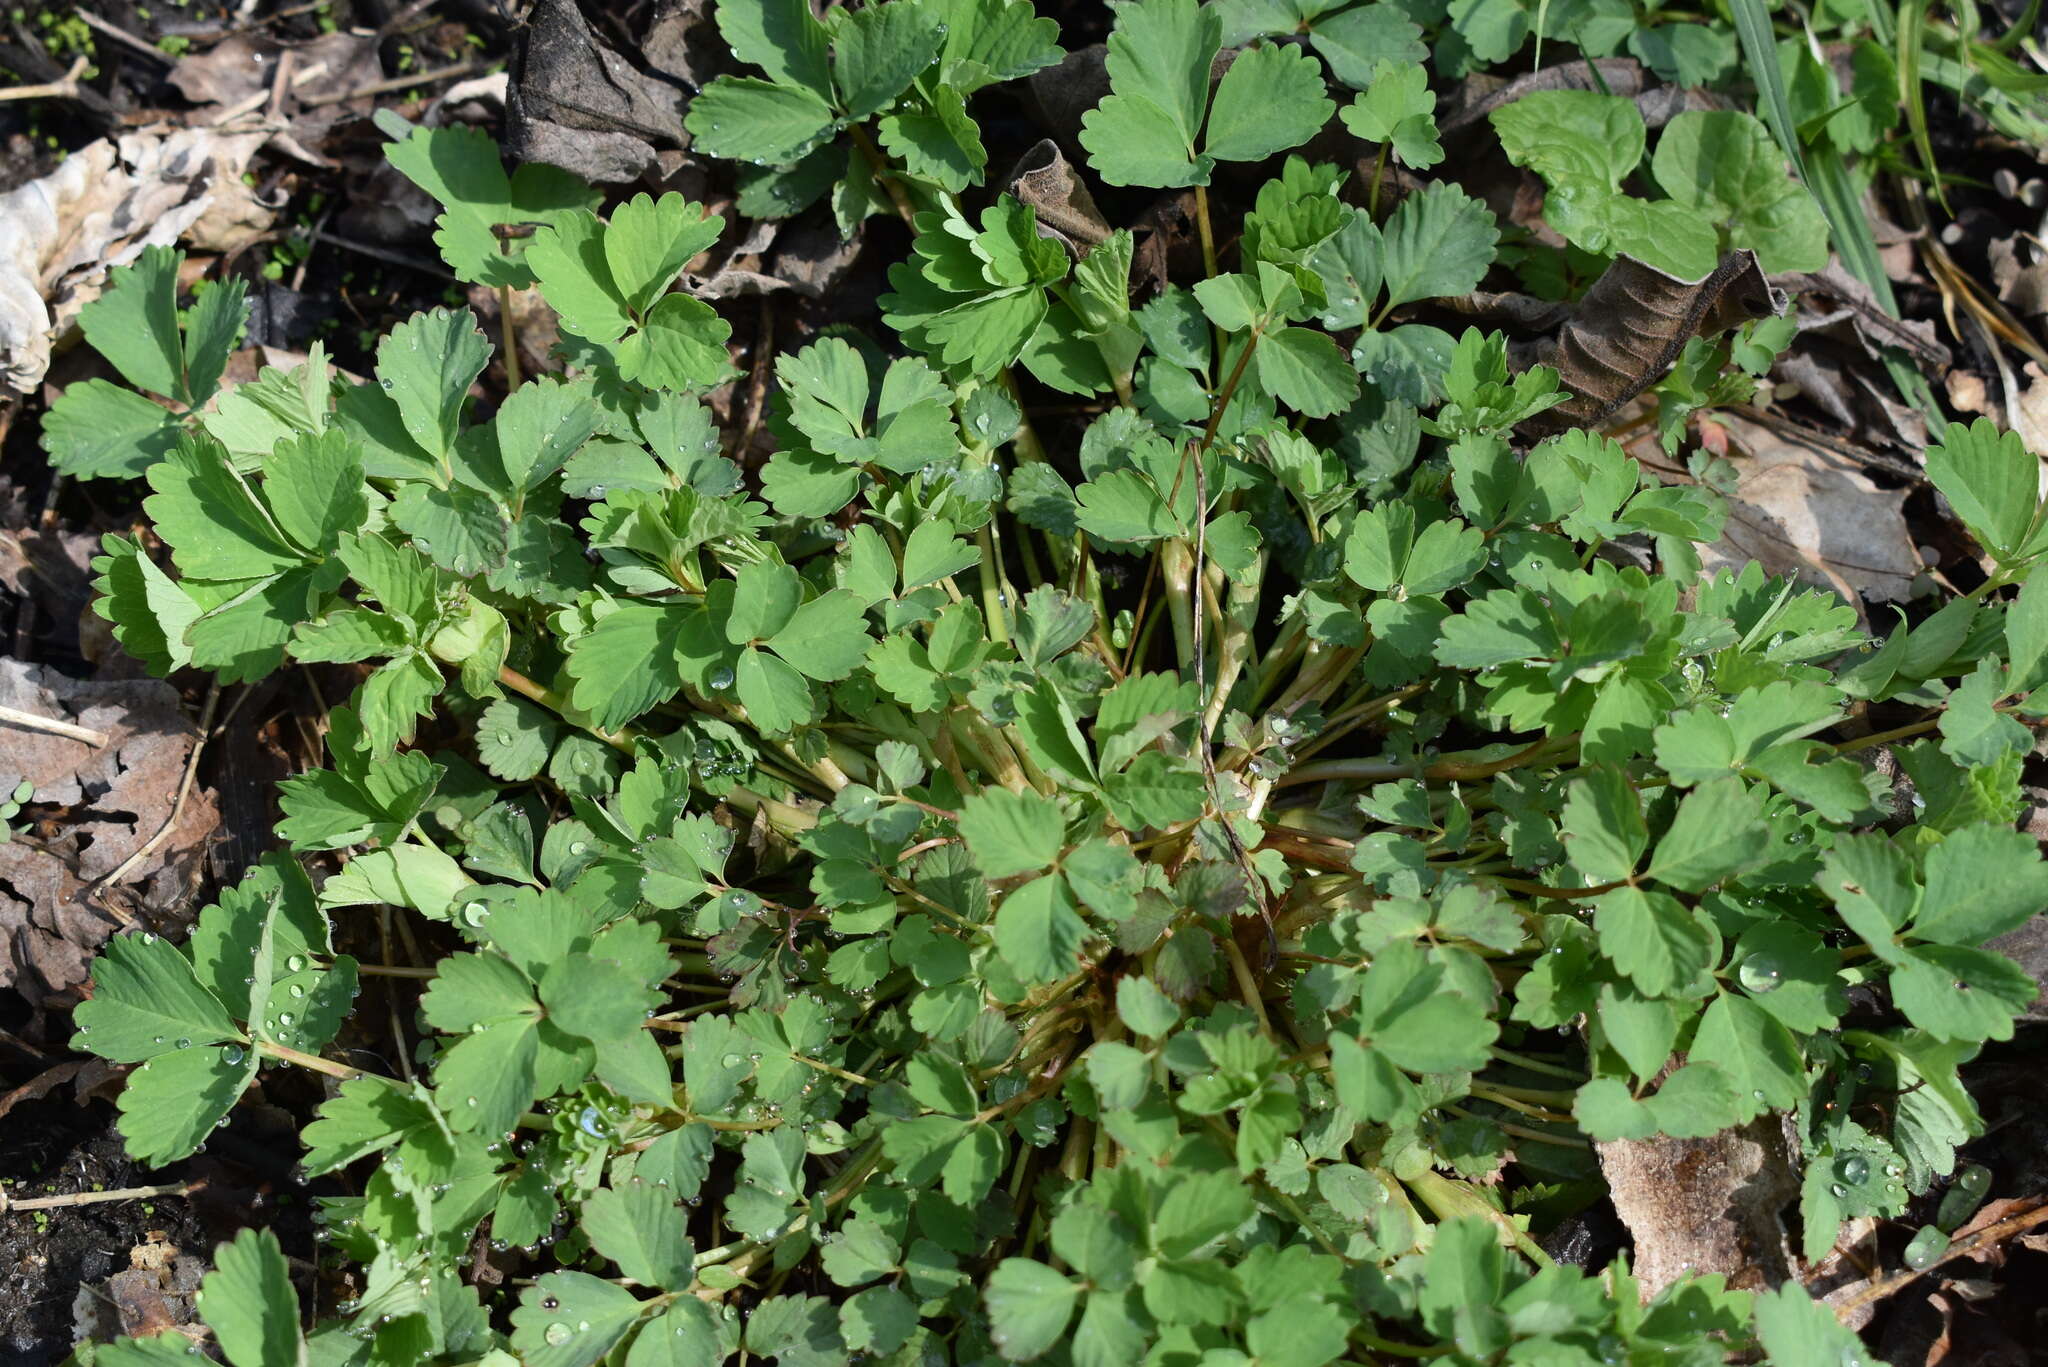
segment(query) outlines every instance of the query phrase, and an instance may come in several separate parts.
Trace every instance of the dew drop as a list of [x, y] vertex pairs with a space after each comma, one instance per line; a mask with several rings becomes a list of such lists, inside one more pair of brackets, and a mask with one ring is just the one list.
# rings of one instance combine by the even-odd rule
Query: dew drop
[[181, 1037], [175, 1041], [175, 1047], [179, 1049], [189, 1049], [192, 1044], [191, 1038]]
[[1835, 1172], [1842, 1182], [1854, 1186], [1863, 1184], [1869, 1174], [1869, 1164], [1867, 1159], [1859, 1154], [1850, 1154], [1839, 1159], [1835, 1166]]
[[1737, 976], [1742, 986], [1752, 994], [1762, 994], [1776, 990], [1783, 982], [1783, 969], [1781, 964], [1770, 954], [1758, 952], [1746, 956], [1738, 967]]
[[295, 973], [302, 971], [308, 966], [308, 959], [302, 955], [295, 954], [288, 957], [285, 965], [288, 972]]
[[567, 1342], [571, 1337], [573, 1332], [566, 1323], [556, 1321], [548, 1325], [543, 1335], [546, 1343], [552, 1346], [558, 1346]]
[[1908, 1243], [1902, 1256], [1908, 1268], [1920, 1270], [1931, 1265], [1947, 1247], [1949, 1240], [1936, 1226], [1928, 1225], [1921, 1228]]

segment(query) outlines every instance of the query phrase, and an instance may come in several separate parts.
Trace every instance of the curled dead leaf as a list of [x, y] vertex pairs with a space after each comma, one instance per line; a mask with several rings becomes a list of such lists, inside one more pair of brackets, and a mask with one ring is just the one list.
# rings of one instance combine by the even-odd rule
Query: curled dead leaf
[[1518, 431], [1526, 437], [1541, 437], [1572, 428], [1596, 427], [1664, 375], [1693, 336], [1714, 336], [1742, 322], [1784, 313], [1788, 299], [1766, 279], [1754, 253], [1746, 249], [1726, 253], [1718, 267], [1702, 279], [1687, 282], [1627, 256], [1617, 257], [1577, 305], [1554, 339], [1537, 345], [1530, 354], [1533, 363], [1554, 366], [1571, 399], [1523, 423]]
[[203, 127], [167, 132], [141, 130], [79, 148], [52, 174], [0, 196], [0, 379], [19, 392], [31, 392], [47, 372], [55, 339], [69, 329], [79, 310], [99, 294], [109, 268], [130, 263], [148, 246], [173, 244], [185, 237], [206, 250], [231, 251], [246, 245], [268, 228], [274, 214], [241, 179], [252, 155], [271, 135], [264, 131], [226, 133]]

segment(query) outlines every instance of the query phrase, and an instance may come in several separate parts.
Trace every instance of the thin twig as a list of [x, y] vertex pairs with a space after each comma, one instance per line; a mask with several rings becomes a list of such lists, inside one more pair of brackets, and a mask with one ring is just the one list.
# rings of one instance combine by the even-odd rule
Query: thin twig
[[127, 32], [81, 5], [71, 11], [92, 29], [133, 50], [167, 65], [175, 65], [176, 60], [152, 44]]
[[343, 91], [327, 93], [301, 101], [301, 107], [312, 108], [405, 89], [415, 86], [467, 75], [488, 67], [487, 61], [467, 60], [443, 68], [369, 83]]
[[[271, 100], [272, 90], [261, 90], [214, 113], [209, 120], [209, 126], [219, 127], [263, 107]], [[320, 60], [290, 75], [289, 84], [293, 90], [326, 74], [327, 63]]]
[[0, 1215], [13, 1211], [48, 1209], [116, 1201], [186, 1196], [206, 1185], [204, 1178], [190, 1182], [100, 1191], [90, 1191], [15, 1200], [0, 1190]]
[[221, 685], [216, 681], [211, 685], [203, 707], [196, 737], [171, 809], [155, 833], [108, 874], [93, 885], [89, 892], [96, 897], [106, 888], [118, 884], [166, 839], [181, 817], [195, 779], [197, 767], [211, 733]]
[[106, 746], [110, 739], [109, 734], [66, 722], [44, 718], [6, 706], [0, 706], [0, 722], [57, 735], [98, 748]]
[[1923, 1267], [1903, 1269], [1879, 1281], [1866, 1285], [1854, 1295], [1834, 1305], [1837, 1316], [1846, 1322], [1851, 1312], [1867, 1304], [1884, 1299], [1946, 1262], [1989, 1248], [2048, 1220], [2048, 1202], [2031, 1210], [1986, 1227], [1967, 1237], [1953, 1241], [1944, 1252]]
[[77, 99], [83, 90], [80, 78], [89, 66], [87, 58], [79, 57], [74, 62], [64, 78], [58, 81], [16, 87], [0, 90], [0, 101], [15, 101], [46, 98]]

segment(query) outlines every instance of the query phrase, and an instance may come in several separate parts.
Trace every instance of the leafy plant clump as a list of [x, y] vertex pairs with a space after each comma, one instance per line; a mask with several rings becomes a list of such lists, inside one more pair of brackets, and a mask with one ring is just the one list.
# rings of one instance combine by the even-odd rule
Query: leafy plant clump
[[[1498, 269], [1582, 285], [1621, 253], [1688, 280], [1742, 249], [1783, 270], [1824, 260], [1828, 229], [1763, 125], [1741, 113], [1681, 115], [1650, 156], [1633, 103], [1596, 93], [1506, 105], [1492, 119], [1507, 154], [1543, 177], [1570, 254], [1517, 234], [1447, 179], [1424, 57], [1451, 74], [1516, 51], [1463, 7], [1297, 5], [1304, 44], [1273, 42], [1281, 6], [1148, 0], [1118, 6], [1103, 98], [1079, 135], [1107, 184], [1193, 188], [1208, 270], [1158, 291], [1135, 287], [1130, 233], [1072, 249], [987, 178], [971, 97], [1060, 60], [1052, 24], [1019, 0], [888, 0], [816, 19], [801, 0], [719, 6], [725, 41], [758, 74], [720, 78], [690, 109], [700, 151], [742, 160], [740, 212], [903, 213], [915, 235], [882, 300], [886, 331], [821, 335], [777, 358], [766, 467], [743, 474], [699, 396], [733, 376], [721, 316], [672, 284], [725, 225], [676, 193], [615, 204], [545, 166], [507, 173], [480, 132], [395, 126], [391, 160], [443, 204], [436, 241], [465, 282], [539, 289], [562, 318], [561, 365], [480, 408], [470, 395], [494, 348], [467, 311], [432, 310], [394, 327], [360, 383], [323, 357], [220, 391], [245, 310], [232, 281], [179, 312], [175, 254], [153, 248], [82, 315], [86, 336], [132, 385], [72, 385], [44, 433], [60, 470], [147, 479], [149, 536], [106, 540], [99, 607], [138, 659], [242, 683], [301, 662], [356, 664], [361, 684], [327, 719], [328, 766], [284, 783], [280, 849], [204, 909], [186, 946], [141, 933], [111, 940], [76, 1017], [78, 1047], [129, 1065], [120, 1130], [150, 1164], [193, 1154], [266, 1068], [314, 1069], [332, 1081], [303, 1137], [305, 1171], [345, 1181], [317, 1215], [348, 1301], [301, 1303], [275, 1239], [251, 1232], [221, 1249], [198, 1308], [234, 1367], [293, 1364], [1188, 1363], [1306, 1367], [1392, 1355], [1469, 1362], [1854, 1362], [1860, 1343], [1804, 1291], [1685, 1277], [1643, 1304], [1628, 1269], [1554, 1265], [1538, 1239], [1604, 1191], [1591, 1141], [1708, 1136], [1767, 1117], [1797, 1135], [1800, 1251], [1819, 1260], [1847, 1218], [1900, 1216], [1982, 1125], [1956, 1071], [2032, 998], [2032, 981], [1982, 945], [2048, 903], [2048, 866], [2014, 821], [2048, 668], [2048, 523], [2031, 454], [1987, 425], [1948, 428], [1927, 470], [1988, 557], [1984, 585], [1878, 640], [1830, 593], [1699, 563], [1726, 516], [1708, 457], [1665, 487], [1598, 429], [1528, 435], [1565, 397], [1554, 369], [1512, 366], [1503, 336], [1422, 321]], [[365, 918], [397, 917], [432, 971], [393, 1053], [372, 1067], [384, 1011], [355, 1022]], [[1667, 408], [1741, 401], [1785, 330], [1772, 318], [1687, 346]], [[1270, 167], [1234, 244], [1215, 234], [1206, 186], [1224, 165]], [[1093, 405], [1069, 443], [1025, 420], [1024, 377]], [[1383, 146], [1369, 179], [1294, 151], [1330, 127]], [[82, 1351], [104, 1367], [188, 1360], [171, 1333]]]

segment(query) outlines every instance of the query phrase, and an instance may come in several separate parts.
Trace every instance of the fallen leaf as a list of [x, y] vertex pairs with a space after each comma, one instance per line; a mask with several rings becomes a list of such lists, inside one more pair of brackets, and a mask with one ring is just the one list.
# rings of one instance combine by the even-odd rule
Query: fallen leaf
[[[182, 710], [176, 690], [156, 679], [81, 682], [27, 662], [0, 659], [0, 705], [106, 733], [109, 743], [97, 748], [78, 740], [0, 723], [0, 782], [30, 781], [34, 803], [62, 808], [66, 814], [34, 843], [14, 839], [0, 848], [0, 988], [13, 987], [35, 1008], [62, 998], [86, 980], [93, 952], [121, 923], [115, 914], [87, 900], [85, 892], [153, 838], [171, 816], [197, 730]], [[124, 878], [121, 895], [135, 905], [133, 915], [160, 930], [190, 901], [209, 838], [220, 821], [212, 793], [194, 786], [164, 840]]]
[[1715, 270], [1697, 281], [1680, 280], [1629, 256], [1617, 257], [1583, 297], [1554, 340], [1536, 345], [1529, 354], [1535, 363], [1557, 368], [1562, 387], [1574, 397], [1521, 424], [1520, 433], [1535, 438], [1578, 427], [1596, 427], [1664, 375], [1693, 336], [1713, 336], [1743, 321], [1784, 313], [1787, 298], [1765, 278], [1753, 252], [1745, 249], [1727, 253]]
[[574, 4], [563, 0], [542, 0], [527, 17], [527, 40], [520, 46], [507, 97], [506, 149], [516, 161], [554, 164], [597, 184], [635, 181], [656, 163], [656, 145], [687, 147], [689, 139], [681, 121], [681, 90], [642, 72], [597, 37]]
[[1785, 1121], [1769, 1116], [1704, 1139], [1660, 1138], [1604, 1142], [1594, 1145], [1616, 1209], [1635, 1241], [1631, 1265], [1646, 1300], [1685, 1275], [1720, 1274], [1733, 1288], [1774, 1288], [1792, 1275], [1792, 1255], [1780, 1213], [1798, 1197], [1799, 1184]]
[[1880, 488], [1852, 459], [1818, 440], [1802, 438], [1793, 427], [1777, 430], [1736, 411], [1717, 414], [1738, 453], [1730, 457], [1740, 476], [1730, 499], [1730, 516], [1720, 540], [1701, 549], [1704, 566], [1739, 568], [1754, 559], [1768, 572], [1831, 587], [1854, 603], [1860, 595], [1879, 602], [1905, 599], [1923, 563], [1902, 512], [1905, 491]]
[[70, 329], [79, 310], [99, 294], [109, 268], [132, 262], [146, 246], [174, 244], [184, 236], [207, 250], [229, 251], [244, 246], [267, 229], [274, 215], [241, 180], [252, 155], [271, 135], [265, 131], [223, 133], [201, 127], [164, 132], [140, 130], [75, 150], [54, 173], [0, 196], [0, 379], [18, 392], [31, 393], [47, 372], [55, 339]]

